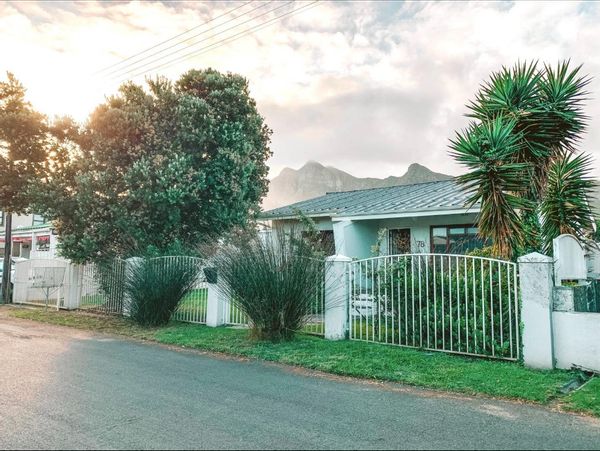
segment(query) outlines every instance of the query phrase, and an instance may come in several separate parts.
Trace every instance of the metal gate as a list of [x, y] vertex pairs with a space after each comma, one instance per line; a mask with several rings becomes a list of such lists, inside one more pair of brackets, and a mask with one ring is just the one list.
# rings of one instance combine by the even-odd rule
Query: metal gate
[[123, 314], [123, 305], [125, 294], [124, 288], [125, 266], [125, 261], [120, 259], [115, 259], [109, 264], [104, 265], [88, 264], [82, 267], [81, 274], [81, 286], [79, 307], [83, 309], [118, 315]]
[[404, 254], [378, 257], [351, 262], [349, 270], [349, 333], [350, 339], [432, 350], [512, 360], [516, 360], [520, 357], [519, 303], [517, 287], [517, 269], [515, 263], [486, 257], [444, 254]]

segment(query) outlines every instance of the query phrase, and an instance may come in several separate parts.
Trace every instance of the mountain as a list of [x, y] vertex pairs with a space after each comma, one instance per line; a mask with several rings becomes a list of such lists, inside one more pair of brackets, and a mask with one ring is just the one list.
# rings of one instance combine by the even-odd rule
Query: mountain
[[323, 195], [327, 192], [343, 191], [402, 185], [451, 179], [451, 176], [434, 172], [424, 166], [414, 163], [410, 165], [406, 173], [401, 176], [390, 176], [384, 179], [374, 178], [360, 178], [330, 166], [324, 166], [314, 161], [309, 161], [304, 166], [297, 170], [289, 168], [284, 168], [279, 175], [272, 179], [269, 186], [269, 191], [263, 202], [263, 209], [267, 210]]

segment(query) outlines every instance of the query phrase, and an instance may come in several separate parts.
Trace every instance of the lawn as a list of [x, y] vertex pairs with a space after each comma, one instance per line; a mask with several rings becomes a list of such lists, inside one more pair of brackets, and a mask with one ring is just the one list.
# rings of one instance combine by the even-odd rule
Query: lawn
[[560, 389], [578, 375], [574, 372], [564, 371], [538, 371], [526, 368], [516, 363], [492, 361], [355, 341], [343, 341], [333, 342], [307, 335], [299, 335], [293, 342], [274, 344], [249, 339], [249, 330], [230, 328], [212, 328], [192, 324], [173, 322], [166, 327], [157, 329], [144, 329], [123, 318], [102, 316], [83, 313], [32, 309], [18, 309], [11, 308], [9, 314], [14, 317], [91, 330], [116, 334], [168, 344], [294, 365], [338, 375], [397, 382], [410, 385], [473, 395], [485, 395], [495, 397], [521, 400], [545, 404], [559, 400], [569, 410], [584, 412], [600, 416], [600, 384], [594, 379], [578, 391], [566, 396], [560, 394]]
[[568, 395], [563, 404], [566, 410], [586, 413], [600, 417], [600, 377], [596, 377], [589, 381], [578, 390]]

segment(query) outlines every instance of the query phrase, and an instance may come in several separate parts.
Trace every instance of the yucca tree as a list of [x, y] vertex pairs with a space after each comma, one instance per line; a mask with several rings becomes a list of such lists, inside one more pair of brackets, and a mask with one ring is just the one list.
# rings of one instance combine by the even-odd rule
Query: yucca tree
[[542, 218], [542, 235], [545, 239], [544, 250], [550, 253], [553, 238], [561, 234], [581, 235], [581, 231], [593, 229], [593, 219], [589, 209], [588, 193], [595, 187], [595, 182], [589, 175], [591, 164], [591, 158], [583, 154], [576, 156], [567, 154], [552, 165], [548, 173], [546, 192], [540, 206], [540, 210]]
[[[542, 222], [541, 237], [547, 251], [549, 242], [564, 230], [582, 237], [591, 225], [591, 213], [588, 200], [595, 185], [589, 177], [590, 165], [587, 157], [573, 158], [586, 126], [587, 118], [583, 112], [583, 103], [586, 98], [585, 86], [589, 83], [589, 78], [580, 75], [581, 65], [572, 70], [566, 60], [555, 68], [535, 62], [519, 64], [492, 74], [489, 81], [484, 83], [468, 107], [470, 111], [467, 116], [473, 119], [467, 129], [458, 132], [450, 143], [451, 155], [469, 171], [456, 179], [470, 195], [469, 204], [480, 203], [481, 210], [478, 221], [481, 235], [492, 240], [497, 254], [509, 258], [529, 243], [536, 242], [531, 224]], [[569, 188], [556, 181], [568, 175], [570, 177]]]

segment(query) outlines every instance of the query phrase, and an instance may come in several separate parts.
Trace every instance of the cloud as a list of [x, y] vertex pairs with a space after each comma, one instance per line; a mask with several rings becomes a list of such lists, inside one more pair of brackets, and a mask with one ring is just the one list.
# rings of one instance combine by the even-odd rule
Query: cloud
[[[437, 171], [456, 174], [462, 171], [447, 155], [447, 143], [455, 130], [466, 125], [464, 106], [490, 72], [524, 59], [536, 59], [553, 63], [569, 57], [575, 64], [584, 63], [584, 71], [595, 77], [589, 88], [593, 95], [585, 110], [591, 118], [590, 129], [581, 146], [598, 157], [600, 143], [600, 4], [589, 2], [436, 2], [326, 2], [229, 44], [215, 48], [179, 64], [157, 71], [172, 78], [192, 67], [209, 67], [242, 73], [250, 80], [251, 90], [274, 132], [272, 165], [273, 175], [285, 166], [298, 166], [312, 158], [362, 176], [400, 175], [412, 161], [424, 164]], [[118, 80], [95, 76], [91, 73], [226, 12], [240, 3], [158, 2], [131, 2], [39, 3], [0, 3], [0, 72], [10, 68], [24, 82], [35, 105], [46, 112], [70, 113], [81, 119], [118, 86]], [[215, 34], [234, 23], [203, 34], [207, 40], [194, 48], [218, 43], [223, 37], [244, 30], [249, 24], [220, 35]], [[307, 2], [297, 2], [280, 10], [288, 11]], [[224, 21], [226, 17], [211, 23], [200, 32]], [[274, 12], [255, 23], [276, 16]], [[600, 176], [600, 158], [595, 172]], [[250, 9], [248, 5], [234, 14]], [[144, 76], [134, 78], [142, 83]]]

